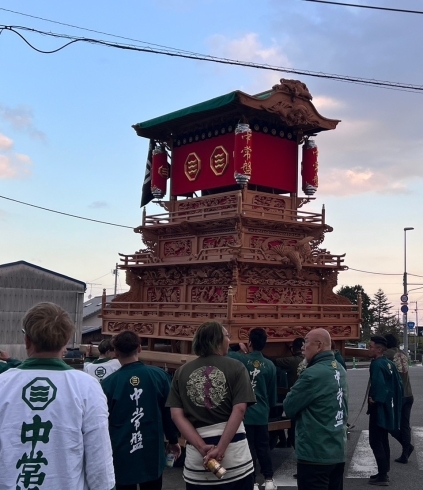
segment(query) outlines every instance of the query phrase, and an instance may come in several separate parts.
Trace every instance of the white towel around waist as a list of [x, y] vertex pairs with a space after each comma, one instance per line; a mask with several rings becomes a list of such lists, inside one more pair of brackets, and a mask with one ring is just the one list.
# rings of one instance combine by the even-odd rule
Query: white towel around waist
[[[184, 480], [189, 483], [200, 485], [217, 485], [238, 480], [253, 472], [253, 464], [250, 451], [248, 445], [247, 438], [239, 441], [229, 444], [221, 464], [227, 471], [223, 477], [219, 479], [211, 472], [203, 467], [203, 458], [199, 452], [191, 445], [187, 443], [185, 464], [183, 474]], [[226, 423], [221, 423], [209, 426], [196, 429], [202, 438], [220, 436], [226, 427]], [[245, 433], [245, 429], [242, 422], [236, 433]]]

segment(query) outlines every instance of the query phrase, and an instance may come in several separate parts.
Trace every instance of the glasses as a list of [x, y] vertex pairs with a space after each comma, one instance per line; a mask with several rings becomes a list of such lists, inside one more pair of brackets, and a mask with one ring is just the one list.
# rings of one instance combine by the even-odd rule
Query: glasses
[[224, 335], [230, 340], [231, 340], [232, 336], [230, 333], [226, 332]]

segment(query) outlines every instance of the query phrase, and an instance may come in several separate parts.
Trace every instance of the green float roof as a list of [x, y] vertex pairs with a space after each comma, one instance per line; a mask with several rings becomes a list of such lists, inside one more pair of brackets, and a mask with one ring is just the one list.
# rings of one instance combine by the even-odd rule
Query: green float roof
[[[250, 118], [257, 118], [270, 121], [276, 121], [280, 124], [295, 129], [302, 129], [305, 133], [318, 132], [323, 130], [334, 129], [339, 121], [327, 119], [318, 114], [314, 106], [311, 102], [311, 97], [307, 91], [309, 97], [290, 92], [281, 85], [282, 90], [275, 90], [275, 86], [272, 90], [252, 96], [238, 90], [149, 120], [132, 125], [139, 136], [162, 140], [168, 140], [182, 133], [190, 132], [194, 126], [197, 130], [199, 125], [206, 126], [218, 118], [222, 122], [221, 120], [245, 117]], [[310, 123], [301, 121], [297, 123], [276, 110], [272, 109], [282, 102], [294, 111], [299, 107], [306, 109], [310, 116]]]

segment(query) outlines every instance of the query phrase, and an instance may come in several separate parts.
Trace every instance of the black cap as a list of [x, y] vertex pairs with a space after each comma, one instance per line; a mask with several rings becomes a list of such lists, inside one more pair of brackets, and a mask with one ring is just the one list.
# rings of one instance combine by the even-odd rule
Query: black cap
[[369, 339], [372, 341], [376, 344], [382, 345], [385, 347], [387, 347], [387, 340], [382, 336], [374, 336]]

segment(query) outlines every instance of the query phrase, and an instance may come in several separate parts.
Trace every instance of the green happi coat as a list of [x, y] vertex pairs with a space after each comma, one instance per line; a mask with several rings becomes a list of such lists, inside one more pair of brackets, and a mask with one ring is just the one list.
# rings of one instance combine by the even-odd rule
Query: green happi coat
[[171, 444], [177, 443], [178, 437], [177, 430], [170, 418], [170, 409], [164, 406], [170, 389], [170, 378], [162, 369], [152, 366], [147, 366], [140, 362], [134, 362], [123, 366], [104, 380], [101, 385], [106, 395], [109, 409], [109, 428], [112, 445], [114, 465], [117, 485], [131, 485], [158, 479], [162, 475], [165, 464], [165, 453], [164, 434]]
[[392, 430], [399, 429], [400, 424], [402, 401], [403, 391], [402, 382], [394, 363], [389, 360], [385, 357], [380, 357], [372, 361], [370, 367], [370, 385], [369, 396], [376, 404], [376, 408], [370, 407], [377, 410], [377, 425], [387, 430]]
[[0, 362], [0, 374], [6, 371], [11, 368], [18, 367], [21, 363], [21, 361], [11, 358], [8, 359], [8, 360], [4, 362]]
[[247, 354], [229, 351], [228, 356], [238, 360], [244, 364], [248, 372], [257, 403], [251, 406], [247, 409], [244, 421], [244, 425], [267, 425], [268, 423], [270, 408], [276, 405], [277, 401], [276, 369], [273, 363], [264, 357], [260, 351], [253, 351]]

